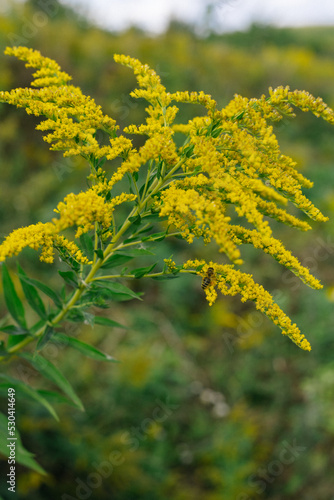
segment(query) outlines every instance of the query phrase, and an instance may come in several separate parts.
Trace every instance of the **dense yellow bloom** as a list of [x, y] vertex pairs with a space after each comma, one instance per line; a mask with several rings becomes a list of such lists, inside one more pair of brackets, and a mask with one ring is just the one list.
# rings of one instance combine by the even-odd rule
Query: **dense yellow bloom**
[[155, 106], [157, 104], [162, 107], [170, 104], [171, 100], [170, 96], [166, 93], [166, 89], [161, 83], [160, 77], [147, 64], [143, 64], [138, 60], [129, 56], [115, 54], [114, 57], [115, 61], [119, 63], [132, 68], [137, 78], [138, 83], [140, 87], [130, 94], [134, 97], [139, 97], [144, 98], [149, 102]]
[[51, 60], [42, 56], [40, 52], [24, 47], [6, 48], [5, 54], [13, 55], [22, 60], [27, 61], [26, 66], [31, 66], [39, 69], [33, 74], [35, 78], [31, 85], [38, 88], [20, 88], [7, 92], [0, 92], [0, 101], [26, 108], [27, 113], [46, 117], [36, 128], [43, 131], [53, 130], [44, 137], [45, 142], [52, 143], [51, 150], [65, 150], [64, 156], [71, 156], [80, 154], [89, 159], [91, 154], [98, 158], [105, 155], [94, 135], [98, 128], [110, 133], [116, 129], [114, 120], [103, 114], [100, 106], [96, 105], [95, 101], [88, 96], [83, 95], [80, 88], [66, 84], [71, 78], [65, 73], [60, 71], [58, 64]]
[[[144, 99], [148, 102], [144, 124], [127, 126], [123, 133], [144, 135], [141, 146], [136, 148], [130, 139], [119, 133], [115, 121], [104, 113], [91, 97], [83, 95], [79, 88], [68, 84], [70, 77], [53, 61], [26, 47], [6, 48], [6, 53], [17, 57], [36, 70], [31, 88], [22, 88], [0, 93], [0, 101], [26, 108], [27, 113], [44, 118], [37, 128], [47, 132], [44, 138], [54, 149], [63, 150], [65, 156], [81, 155], [90, 163], [91, 171], [87, 178], [91, 187], [85, 192], [67, 195], [55, 210], [60, 216], [45, 224], [40, 223], [13, 231], [0, 246], [0, 261], [17, 254], [25, 247], [42, 248], [41, 260], [52, 263], [54, 248], [82, 263], [87, 263], [87, 259], [74, 242], [67, 240], [60, 233], [70, 227], [76, 227], [75, 238], [95, 228], [102, 245], [113, 235], [113, 243], [130, 229], [131, 223], [139, 224], [151, 215], [167, 219], [168, 230], [172, 227], [191, 244], [195, 238], [201, 238], [205, 245], [212, 241], [231, 264], [212, 264], [216, 277], [204, 291], [210, 304], [217, 298], [217, 289], [228, 295], [240, 294], [242, 300], [251, 300], [301, 348], [311, 349], [307, 341], [273, 301], [272, 297], [248, 275], [233, 267], [242, 264], [241, 245], [250, 244], [270, 255], [313, 288], [320, 288], [322, 284], [273, 236], [270, 220], [275, 220], [304, 231], [311, 229], [311, 225], [288, 212], [291, 203], [316, 222], [328, 220], [305, 195], [303, 189], [311, 188], [313, 183], [299, 172], [294, 161], [281, 152], [271, 122], [279, 121], [284, 116], [294, 116], [294, 107], [309, 111], [334, 125], [334, 113], [323, 101], [304, 91], [292, 91], [287, 87], [269, 88], [269, 95], [253, 100], [236, 95], [226, 107], [220, 110], [212, 97], [202, 92], [167, 92], [156, 72], [136, 59], [123, 55], [114, 55], [115, 62], [131, 67], [137, 79], [138, 87], [131, 93], [131, 97]], [[175, 123], [179, 102], [203, 106], [205, 112], [186, 123]], [[118, 233], [114, 214], [115, 206], [127, 201], [135, 201]], [[208, 267], [204, 261], [188, 261], [183, 268], [195, 268], [203, 277]], [[114, 196], [114, 185], [126, 177], [129, 181], [129, 192]], [[109, 135], [108, 144], [99, 144], [96, 133], [99, 128]], [[140, 243], [141, 226], [134, 228], [135, 239], [125, 244]], [[169, 259], [164, 262], [169, 272], [179, 271], [175, 263]], [[101, 169], [104, 163], [118, 166], [111, 171]]]
[[82, 192], [77, 195], [71, 193], [65, 197], [64, 201], [59, 203], [55, 212], [60, 213], [60, 218], [52, 221], [56, 228], [57, 232], [61, 231], [69, 227], [77, 226], [76, 238], [94, 228], [94, 224], [97, 222], [106, 230], [110, 228], [111, 224], [112, 214], [114, 207], [126, 201], [131, 201], [135, 199], [136, 195], [123, 193], [107, 202], [100, 196], [96, 193], [94, 187], [86, 192]]
[[76, 244], [57, 234], [57, 230], [53, 223], [47, 223], [43, 224], [42, 222], [26, 227], [17, 229], [10, 234], [0, 246], [0, 262], [4, 261], [5, 259], [14, 255], [18, 255], [24, 248], [29, 247], [35, 250], [42, 248], [40, 260], [48, 263], [52, 263], [54, 259], [54, 248], [65, 250], [80, 263], [85, 264], [89, 263], [88, 259], [82, 253]]
[[68, 240], [58, 233], [68, 228], [75, 226], [78, 228], [75, 235], [78, 238], [81, 234], [86, 233], [94, 228], [95, 223], [99, 223], [106, 232], [112, 226], [112, 214], [116, 206], [127, 201], [133, 201], [137, 195], [123, 193], [107, 202], [95, 192], [94, 187], [86, 192], [83, 192], [76, 195], [71, 193], [65, 197], [64, 201], [60, 202], [55, 210], [59, 215], [58, 219], [54, 218], [51, 222], [34, 224], [27, 227], [14, 230], [5, 240], [0, 246], [0, 261], [4, 261], [7, 258], [20, 253], [24, 248], [29, 247], [37, 250], [42, 246], [42, 253], [40, 259], [45, 262], [52, 263], [54, 259], [54, 248], [60, 248], [65, 250], [80, 263], [87, 264], [89, 260], [82, 255], [81, 251], [75, 243]]
[[257, 309], [264, 313], [267, 316], [282, 330], [282, 334], [287, 336], [297, 345], [304, 350], [311, 350], [310, 344], [294, 323], [290, 320], [273, 300], [272, 296], [260, 285], [254, 282], [252, 276], [234, 269], [232, 265], [221, 265], [210, 262], [208, 266], [204, 260], [188, 260], [184, 265], [184, 269], [188, 269], [202, 267], [198, 274], [202, 276], [206, 274], [208, 267], [213, 267], [215, 275], [215, 283], [211, 286], [205, 289], [206, 294], [210, 305], [216, 300], [217, 294], [214, 287], [216, 286], [221, 291], [223, 295], [232, 295], [241, 294], [241, 301], [245, 302], [249, 300], [254, 302]]
[[43, 247], [43, 251], [41, 259], [47, 262], [53, 262], [53, 257], [50, 261], [50, 248], [52, 256], [52, 250], [54, 235], [54, 225], [51, 223], [44, 224], [40, 222], [39, 223], [18, 229], [12, 232], [4, 241], [0, 246], [0, 261], [4, 261], [8, 257], [19, 254], [25, 247], [29, 247], [37, 251], [41, 247]]

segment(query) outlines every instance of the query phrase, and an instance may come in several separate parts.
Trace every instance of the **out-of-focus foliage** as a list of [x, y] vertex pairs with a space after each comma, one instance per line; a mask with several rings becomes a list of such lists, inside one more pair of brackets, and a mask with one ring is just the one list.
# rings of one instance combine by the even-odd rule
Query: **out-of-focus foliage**
[[[80, 338], [111, 354], [122, 362], [111, 367], [50, 346], [43, 354], [65, 371], [87, 408], [85, 415], [60, 404], [61, 427], [44, 412], [21, 397], [17, 397], [17, 425], [26, 448], [37, 450], [37, 459], [50, 474], [46, 477], [18, 467], [18, 499], [77, 498], [89, 489], [94, 499], [130, 500], [135, 499], [268, 499], [272, 500], [331, 499], [333, 494], [334, 437], [333, 392], [333, 293], [334, 225], [330, 222], [303, 234], [282, 227], [280, 237], [287, 247], [293, 233], [295, 254], [326, 285], [323, 292], [308, 290], [295, 277], [252, 248], [248, 249], [249, 272], [273, 292], [276, 300], [309, 335], [313, 350], [306, 354], [276, 334], [271, 324], [252, 308], [226, 297], [208, 309], [199, 284], [189, 277], [162, 284], [146, 283], [145, 301], [138, 306], [119, 303], [112, 316], [130, 328], [107, 333], [103, 330], [87, 328]], [[186, 89], [209, 92], [223, 107], [237, 92], [248, 97], [261, 95], [270, 86], [289, 85], [321, 96], [332, 107], [334, 103], [334, 28], [282, 29], [254, 26], [247, 32], [198, 38], [189, 28], [173, 22], [166, 33], [152, 38], [134, 28], [118, 35], [102, 31], [59, 5], [54, 15], [47, 15], [47, 23], [29, 32], [27, 25], [41, 9], [32, 2], [24, 6], [16, 5], [0, 18], [0, 47], [23, 44], [42, 51], [77, 78], [74, 83], [96, 99], [110, 115], [126, 124], [137, 115], [139, 123], [145, 107], [127, 96], [133, 87], [128, 70], [113, 63], [112, 53], [125, 53], [146, 62], [158, 71], [169, 90]], [[71, 189], [80, 190], [72, 164], [49, 150], [31, 124], [33, 119], [9, 107], [0, 107], [1, 196], [0, 201], [1, 236], [13, 228], [47, 218], [49, 211]], [[277, 125], [276, 130], [283, 151], [297, 160], [304, 174], [315, 182], [311, 200], [332, 220], [334, 209], [334, 144], [331, 127], [303, 113], [297, 120]], [[23, 86], [28, 74], [18, 62], [0, 57], [0, 88]], [[187, 258], [187, 245], [177, 240], [177, 251]], [[199, 258], [211, 258], [207, 249], [199, 249]], [[29, 383], [33, 383], [35, 374], [29, 370]], [[176, 250], [168, 241], [170, 255]], [[1, 486], [0, 494], [6, 494], [6, 485]], [[29, 264], [34, 270], [35, 258]]]

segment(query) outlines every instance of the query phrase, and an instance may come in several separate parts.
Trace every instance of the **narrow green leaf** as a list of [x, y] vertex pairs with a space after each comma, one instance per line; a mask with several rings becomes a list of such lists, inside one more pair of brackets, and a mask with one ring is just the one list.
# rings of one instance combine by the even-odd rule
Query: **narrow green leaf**
[[94, 318], [95, 318], [94, 314], [89, 313], [85, 311], [78, 309], [74, 309], [70, 310], [67, 316], [67, 319], [74, 322], [79, 322], [92, 326], [94, 325]]
[[62, 394], [59, 393], [54, 391], [46, 390], [38, 390], [37, 392], [48, 401], [51, 403], [64, 404], [66, 404], [72, 406], [76, 408], [76, 405], [69, 399]]
[[159, 179], [161, 178], [161, 174], [163, 163], [164, 162], [160, 161], [159, 162], [157, 166], [157, 178]]
[[127, 262], [133, 258], [133, 256], [124, 253], [121, 254], [114, 254], [109, 258], [105, 261], [101, 268], [106, 269], [108, 269], [120, 266]]
[[166, 232], [158, 232], [160, 233], [155, 233], [142, 238], [142, 241], [149, 241], [147, 240], [154, 241], [159, 241], [163, 240], [166, 236]]
[[39, 372], [58, 386], [76, 405], [79, 409], [84, 410], [84, 408], [80, 400], [74, 391], [72, 387], [64, 376], [50, 361], [43, 357], [37, 354], [32, 355], [29, 353], [19, 353], [19, 356], [26, 360]]
[[142, 300], [138, 294], [129, 288], [122, 284], [117, 282], [113, 282], [104, 280], [100, 279], [102, 280], [94, 280], [94, 284], [98, 285], [97, 286], [105, 288], [113, 292], [121, 294], [124, 294], [136, 299], [141, 300]]
[[220, 128], [219, 128], [212, 130], [211, 135], [213, 138], [217, 138], [222, 131], [224, 129]]
[[157, 264], [158, 263], [154, 263], [153, 265], [147, 267], [139, 268], [132, 270], [131, 272], [134, 276], [137, 280], [138, 279], [151, 272]]
[[[35, 461], [33, 457], [34, 455], [23, 447], [19, 432], [16, 427], [15, 432], [15, 460], [19, 463], [41, 474], [45, 475], [46, 471]], [[7, 416], [0, 412], [0, 434], [3, 438], [0, 438], [0, 451], [3, 455], [8, 456], [8, 451], [9, 449], [7, 445], [10, 441], [5, 439], [4, 436], [8, 435], [7, 424], [8, 426], [8, 420]], [[0, 495], [0, 500], [3, 498]]]
[[27, 337], [28, 337], [28, 334], [23, 334], [21, 335], [10, 335], [8, 338], [7, 344], [7, 348], [8, 350], [18, 344], [22, 341]]
[[25, 317], [25, 313], [23, 305], [17, 294], [13, 283], [9, 273], [5, 264], [3, 264], [2, 269], [2, 275], [4, 295], [7, 307], [9, 312], [13, 318], [18, 324], [24, 328], [27, 328]]
[[190, 144], [192, 145], [189, 145], [183, 149], [182, 153], [185, 154], [186, 157], [190, 157], [192, 155], [194, 148], [194, 144]]
[[35, 279], [30, 278], [25, 276], [21, 276], [21, 278], [29, 284], [37, 288], [43, 292], [46, 295], [51, 298], [56, 305], [56, 306], [60, 308], [62, 307], [62, 303], [61, 299], [58, 294], [48, 287], [48, 286], [41, 282]]
[[18, 447], [16, 451], [16, 458], [17, 462], [23, 465], [28, 468], [34, 470], [40, 474], [47, 475], [47, 473], [34, 459], [34, 454], [30, 454], [25, 448]]
[[101, 249], [98, 249], [94, 250], [94, 251], [99, 259], [103, 259], [103, 251]]
[[[105, 289], [100, 289], [102, 290], [101, 295], [102, 298], [109, 301], [114, 301], [118, 302], [125, 301], [133, 300], [132, 296], [128, 294], [117, 292], [115, 292], [111, 290]], [[104, 307], [104, 308], [108, 307], [107, 305], [103, 305], [95, 304], [99, 307]]]
[[29, 333], [29, 330], [26, 329], [19, 326], [13, 325], [8, 325], [6, 326], [0, 327], [0, 331], [2, 331], [10, 335], [24, 335]]
[[16, 391], [21, 391], [29, 397], [37, 401], [48, 410], [51, 415], [58, 421], [59, 421], [58, 415], [56, 413], [54, 409], [45, 398], [41, 395], [34, 389], [22, 382], [8, 375], [0, 374], [0, 378], [1, 378], [9, 382], [9, 387], [14, 387]]
[[80, 323], [83, 323], [85, 318], [83, 312], [79, 309], [71, 309], [67, 314], [66, 319], [69, 321]]
[[160, 216], [158, 212], [154, 213], [151, 213], [144, 216], [143, 215], [143, 219], [145, 219], [145, 223], [147, 219], [151, 220], [153, 223], [153, 221], [157, 221], [162, 222], [160, 221], [167, 220], [168, 218], [168, 216]]
[[36, 351], [40, 351], [48, 342], [51, 338], [54, 333], [54, 329], [52, 326], [48, 325], [47, 324], [44, 332], [39, 339], [36, 347]]
[[64, 280], [67, 284], [75, 288], [77, 288], [78, 283], [77, 276], [73, 271], [58, 271], [59, 274]]
[[[30, 333], [33, 335], [41, 328], [46, 324], [46, 321], [43, 319], [40, 320], [32, 326], [30, 328]], [[52, 320], [52, 317], [50, 316], [46, 319], [48, 320]]]
[[176, 275], [180, 273], [179, 272], [183, 269], [183, 265], [179, 265], [181, 266], [176, 266], [175, 269], [172, 270], [172, 274]]
[[24, 293], [28, 302], [32, 309], [36, 311], [39, 316], [46, 319], [47, 315], [45, 307], [35, 287], [27, 282], [21, 277], [27, 277], [26, 273], [25, 273], [18, 263], [18, 274], [21, 284]]
[[130, 249], [122, 249], [122, 255], [126, 255], [128, 256], [135, 257], [145, 255], [155, 255], [152, 251], [142, 248], [134, 248]]
[[[138, 236], [149, 232], [153, 230], [155, 226], [151, 225], [147, 227], [145, 227], [142, 229], [136, 232], [136, 234], [135, 238], [139, 239], [138, 238]], [[124, 242], [125, 244], [125, 241]]]
[[136, 215], [136, 216], [131, 217], [130, 216], [128, 220], [134, 224], [135, 225], [139, 225], [141, 222], [141, 217], [140, 215]]
[[127, 327], [115, 321], [105, 317], [99, 316], [95, 316], [95, 323], [100, 325], [114, 327], [122, 328], [127, 329]]
[[65, 342], [71, 347], [79, 351], [88, 357], [96, 360], [101, 361], [117, 362], [117, 360], [109, 355], [102, 352], [90, 345], [75, 338], [59, 333], [55, 334], [55, 338]]
[[89, 260], [93, 260], [94, 254], [94, 245], [92, 237], [87, 233], [83, 233], [85, 234], [80, 235], [80, 239], [81, 247], [83, 251], [88, 258]]

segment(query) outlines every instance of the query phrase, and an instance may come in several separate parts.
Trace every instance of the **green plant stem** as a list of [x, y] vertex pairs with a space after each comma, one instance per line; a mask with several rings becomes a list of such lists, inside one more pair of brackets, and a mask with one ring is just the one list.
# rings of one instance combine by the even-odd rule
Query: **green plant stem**
[[[32, 336], [27, 337], [17, 344], [8, 349], [8, 354], [14, 354], [43, 334], [47, 325], [54, 327], [63, 320], [66, 315], [81, 297], [89, 283], [95, 280], [95, 275], [103, 264], [111, 255], [115, 250], [116, 243], [132, 224], [131, 217], [138, 215], [145, 209], [148, 202], [157, 192], [165, 187], [171, 182], [173, 175], [181, 166], [185, 162], [187, 158], [181, 158], [179, 162], [170, 170], [166, 176], [159, 179], [155, 179], [150, 187], [149, 193], [140, 201], [138, 205], [133, 208], [121, 227], [114, 237], [112, 241], [106, 248], [103, 254], [103, 258], [98, 258], [93, 264], [91, 269], [84, 282], [79, 287], [57, 315], [45, 324]], [[146, 276], [151, 277], [161, 276], [166, 273], [161, 272]], [[95, 249], [97, 246], [97, 232], [95, 229]], [[2, 355], [0, 361], [6, 358]], [[120, 275], [113, 277], [121, 277]], [[122, 248], [122, 246], [116, 248]], [[133, 277], [131, 274], [129, 277]]]
[[[117, 274], [113, 275], [106, 275], [97, 277], [92, 279], [92, 283], [94, 281], [98, 281], [110, 279], [121, 278], [135, 278], [135, 275], [131, 274]], [[173, 275], [172, 271], [167, 273], [162, 271], [161, 272], [145, 274], [146, 275], [141, 276], [141, 278], [151, 278], [169, 275]], [[184, 269], [180, 269], [179, 273], [185, 273], [192, 274], [195, 272], [192, 270]]]

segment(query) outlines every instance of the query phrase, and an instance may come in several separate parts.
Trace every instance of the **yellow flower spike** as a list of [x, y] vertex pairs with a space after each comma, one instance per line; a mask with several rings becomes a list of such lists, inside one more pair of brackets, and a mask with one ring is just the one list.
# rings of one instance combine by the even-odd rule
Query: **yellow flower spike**
[[[124, 55], [115, 55], [115, 61], [132, 68], [139, 86], [131, 93], [132, 97], [145, 99], [148, 103], [145, 122], [138, 125], [130, 124], [123, 132], [147, 136], [145, 142], [136, 149], [130, 139], [116, 133], [118, 127], [113, 119], [103, 114], [101, 108], [88, 96], [83, 95], [79, 88], [69, 84], [70, 76], [63, 72], [57, 63], [26, 47], [6, 48], [7, 54], [16, 56], [35, 70], [31, 87], [0, 93], [0, 100], [26, 109], [27, 113], [44, 118], [36, 128], [45, 133], [44, 138], [52, 150], [62, 150], [65, 156], [81, 155], [88, 161], [91, 168], [88, 178], [91, 188], [79, 194], [70, 194], [57, 206], [58, 217], [45, 224], [40, 223], [13, 231], [0, 246], [0, 261], [17, 254], [25, 247], [43, 250], [40, 259], [52, 263], [55, 247], [63, 255], [69, 256], [81, 264], [89, 263], [76, 244], [66, 239], [61, 232], [71, 227], [76, 228], [75, 238], [95, 228], [104, 248], [110, 250], [117, 239], [122, 237], [134, 220], [138, 222], [153, 209], [162, 217], [166, 217], [168, 228], [174, 226], [182, 237], [191, 244], [195, 238], [202, 238], [205, 245], [212, 241], [231, 263], [222, 265], [203, 261], [187, 261], [184, 270], [193, 268], [203, 279], [212, 267], [203, 288], [210, 306], [216, 299], [218, 290], [227, 295], [239, 294], [242, 301], [251, 300], [302, 349], [309, 350], [309, 343], [273, 301], [271, 296], [248, 275], [236, 270], [234, 266], [242, 264], [240, 245], [250, 244], [270, 255], [313, 288], [321, 288], [319, 281], [273, 236], [269, 221], [273, 219], [301, 230], [309, 230], [311, 225], [288, 212], [289, 204], [293, 204], [315, 221], [328, 220], [304, 194], [303, 188], [311, 188], [313, 183], [296, 170], [296, 162], [281, 153], [271, 122], [281, 120], [284, 115], [294, 116], [294, 107], [309, 111], [334, 125], [334, 113], [323, 101], [304, 91], [291, 91], [288, 86], [269, 90], [269, 96], [251, 99], [236, 95], [224, 109], [218, 110], [214, 98], [201, 92], [167, 92], [156, 72], [138, 60]], [[179, 102], [200, 104], [206, 108], [204, 116], [195, 117], [186, 124], [174, 124]], [[139, 199], [132, 192], [113, 197], [113, 186], [127, 175]], [[114, 210], [121, 203], [135, 200], [123, 224], [115, 221]], [[110, 139], [108, 144], [99, 144], [96, 133], [99, 129], [107, 133]], [[175, 132], [184, 136], [184, 143], [177, 148], [174, 136]], [[172, 273], [176, 264], [168, 258], [164, 263]], [[136, 185], [136, 178], [144, 179], [142, 186]], [[116, 168], [110, 174], [108, 168], [115, 164]], [[106, 160], [105, 170], [100, 169]]]
[[[225, 295], [233, 296], [239, 293], [242, 302], [249, 300], [254, 302], [257, 309], [261, 311], [276, 324], [280, 327], [283, 335], [287, 335], [297, 346], [304, 350], [311, 350], [311, 346], [305, 337], [300, 331], [296, 325], [292, 323], [290, 319], [279, 307], [274, 301], [271, 295], [260, 285], [255, 283], [251, 275], [242, 272], [234, 269], [232, 265], [223, 265], [210, 263], [210, 267], [214, 268], [215, 280], [214, 285], [205, 289], [206, 297], [210, 306], [214, 303], [217, 297], [216, 287]], [[204, 260], [189, 260], [183, 265], [184, 269], [196, 268], [203, 265], [202, 270], [198, 272], [201, 276], [205, 276], [209, 267]]]
[[94, 135], [98, 128], [108, 132], [115, 131], [117, 127], [115, 121], [102, 113], [100, 106], [96, 105], [95, 101], [88, 96], [83, 95], [81, 90], [77, 87], [66, 84], [72, 78], [60, 70], [59, 65], [50, 59], [41, 56], [40, 52], [24, 47], [6, 49], [5, 54], [13, 55], [26, 62], [26, 66], [30, 66], [39, 69], [34, 74], [35, 79], [31, 85], [39, 88], [22, 88], [15, 89], [10, 92], [0, 92], [0, 102], [6, 102], [17, 106], [26, 108], [27, 113], [45, 117], [44, 121], [38, 124], [36, 129], [44, 131], [51, 130], [43, 139], [51, 145], [50, 150], [64, 150], [64, 156], [81, 155], [88, 159], [91, 155], [101, 159], [105, 151], [101, 149]]
[[40, 222], [39, 223], [25, 227], [17, 229], [8, 235], [0, 246], [0, 260], [1, 262], [14, 255], [18, 255], [24, 248], [29, 247], [37, 251], [41, 247], [45, 248], [43, 255], [43, 260], [47, 262], [53, 262], [53, 250], [52, 250], [55, 232], [55, 228], [53, 224], [49, 222], [44, 224]]
[[127, 201], [132, 201], [136, 199], [136, 195], [123, 193], [107, 202], [92, 188], [86, 192], [79, 193], [78, 195], [71, 193], [65, 197], [64, 201], [60, 202], [55, 210], [59, 215], [59, 219], [53, 218], [52, 222], [44, 223], [39, 223], [14, 230], [4, 241], [0, 246], [0, 261], [4, 261], [5, 259], [14, 255], [18, 255], [24, 248], [29, 247], [37, 250], [42, 247], [41, 260], [51, 264], [54, 259], [54, 252], [53, 247], [58, 246], [68, 251], [70, 255], [75, 257], [77, 261], [84, 264], [88, 264], [88, 259], [84, 257], [75, 243], [69, 241], [58, 233], [70, 227], [77, 226], [76, 237], [93, 229], [97, 221], [106, 231], [111, 226], [112, 214], [116, 206]]
[[14, 56], [23, 61], [26, 61], [26, 67], [39, 68], [34, 74], [34, 79], [31, 85], [35, 86], [46, 87], [52, 85], [64, 85], [72, 78], [66, 73], [61, 71], [60, 66], [53, 60], [42, 56], [40, 52], [26, 47], [7, 47], [4, 52], [5, 54]]
[[55, 210], [60, 215], [59, 219], [52, 219], [57, 232], [59, 232], [69, 227], [77, 226], [76, 238], [94, 228], [96, 221], [106, 230], [111, 226], [112, 215], [114, 207], [126, 201], [133, 201], [137, 195], [123, 193], [107, 202], [96, 192], [99, 188], [99, 184], [88, 191], [80, 193], [77, 196], [72, 193], [66, 196], [63, 202], [60, 202]]
[[170, 96], [166, 94], [166, 89], [161, 83], [160, 77], [147, 64], [143, 64], [138, 60], [129, 56], [115, 54], [114, 57], [115, 62], [119, 63], [132, 68], [137, 79], [138, 83], [141, 88], [131, 94], [135, 97], [145, 98], [146, 100], [154, 105], [164, 106], [168, 106], [171, 100]]
[[92, 261], [89, 261], [87, 257], [83, 255], [81, 251], [75, 243], [71, 241], [60, 235], [56, 235], [55, 239], [54, 240], [54, 246], [57, 247], [61, 248], [62, 250], [66, 250], [70, 256], [74, 258], [78, 263], [85, 264], [92, 264]]

